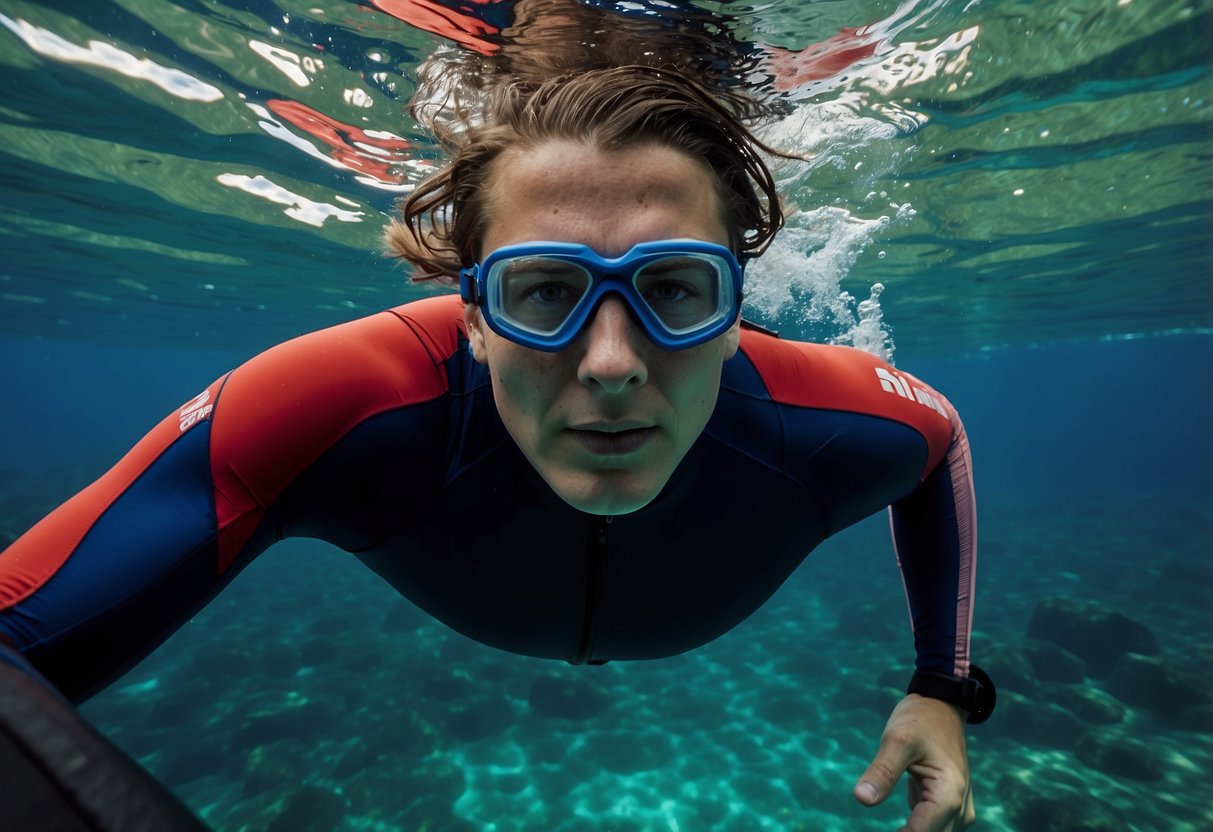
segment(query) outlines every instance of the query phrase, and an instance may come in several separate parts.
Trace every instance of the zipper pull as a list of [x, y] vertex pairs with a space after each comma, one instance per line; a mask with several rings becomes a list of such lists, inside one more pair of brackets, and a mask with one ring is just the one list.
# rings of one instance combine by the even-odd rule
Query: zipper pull
[[606, 545], [607, 534], [610, 526], [613, 520], [613, 516], [601, 516], [597, 528], [596, 545], [602, 547]]

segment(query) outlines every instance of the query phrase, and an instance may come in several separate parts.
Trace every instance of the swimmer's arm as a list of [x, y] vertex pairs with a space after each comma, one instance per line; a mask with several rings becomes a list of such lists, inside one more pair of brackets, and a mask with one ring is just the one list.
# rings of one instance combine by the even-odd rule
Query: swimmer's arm
[[[939, 397], [953, 427], [952, 441], [944, 458], [913, 493], [890, 508], [895, 543], [911, 611], [919, 669], [956, 675], [968, 675], [976, 538], [976, 522], [969, 448], [963, 425], [951, 405]], [[920, 832], [953, 832], [976, 820], [967, 756], [963, 710], [940, 700], [909, 694], [893, 709], [873, 761], [854, 787], [853, 796], [866, 807], [880, 804], [891, 794], [903, 774], [908, 773], [910, 814], [905, 828]]]
[[958, 414], [941, 395], [938, 400], [951, 421], [952, 439], [945, 456], [910, 495], [889, 507], [896, 556], [903, 578], [913, 626], [916, 655], [916, 669], [967, 677], [975, 582], [977, 523], [969, 442]]
[[107, 473], [43, 519], [0, 555], [0, 634], [68, 697], [77, 701], [92, 694], [148, 653], [200, 605], [219, 579], [215, 556], [217, 538], [209, 456], [212, 411], [222, 379], [162, 421]]
[[[250, 560], [293, 528], [278, 508], [283, 496], [332, 445], [362, 422], [386, 410], [432, 400], [443, 392], [445, 381], [426, 346], [399, 315], [385, 313], [282, 344], [242, 366], [169, 415], [109, 472], [42, 520], [0, 555], [0, 633], [40, 672], [74, 702], [89, 697], [138, 662], [214, 596]], [[352, 550], [366, 543], [364, 529], [346, 528], [337, 543]], [[308, 508], [323, 526], [325, 504], [321, 498]], [[322, 498], [332, 482], [313, 490]]]

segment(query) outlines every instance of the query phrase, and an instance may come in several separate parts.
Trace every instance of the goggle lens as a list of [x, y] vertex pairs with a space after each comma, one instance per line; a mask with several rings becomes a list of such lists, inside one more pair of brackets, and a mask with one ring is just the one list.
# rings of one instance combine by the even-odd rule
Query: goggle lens
[[740, 265], [726, 247], [695, 240], [670, 240], [639, 244], [621, 258], [605, 259], [586, 246], [564, 243], [527, 243], [504, 247], [490, 254], [481, 265], [464, 270], [460, 280], [463, 298], [480, 304], [488, 324], [500, 334], [523, 345], [543, 350], [564, 349], [587, 323], [595, 307], [607, 293], [616, 293], [624, 299], [650, 338], [665, 349], [683, 349], [708, 340], [731, 326], [738, 316], [742, 277]]
[[592, 275], [583, 267], [565, 260], [539, 257], [525, 257], [500, 262], [490, 277], [490, 287], [495, 276], [497, 283], [497, 309], [516, 326], [539, 335], [550, 335], [558, 331], [569, 318], [592, 284]]
[[647, 264], [634, 274], [633, 284], [640, 296], [671, 333], [678, 334], [695, 330], [716, 319], [721, 312], [722, 285], [727, 274], [723, 273], [719, 265], [700, 257], [674, 256]]

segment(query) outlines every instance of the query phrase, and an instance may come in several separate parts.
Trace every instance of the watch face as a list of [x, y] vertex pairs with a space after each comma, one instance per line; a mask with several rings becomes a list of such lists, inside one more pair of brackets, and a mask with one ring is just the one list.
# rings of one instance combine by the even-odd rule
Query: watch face
[[996, 688], [989, 676], [981, 668], [971, 664], [970, 669], [969, 681], [977, 683], [969, 688], [972, 694], [972, 707], [968, 707], [969, 713], [966, 723], [977, 724], [986, 721], [993, 712], [997, 701], [997, 693]]

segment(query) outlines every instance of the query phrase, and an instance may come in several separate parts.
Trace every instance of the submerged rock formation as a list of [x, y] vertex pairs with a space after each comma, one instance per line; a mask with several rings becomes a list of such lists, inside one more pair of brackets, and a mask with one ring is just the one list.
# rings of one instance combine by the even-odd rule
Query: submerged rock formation
[[1157, 642], [1149, 628], [1102, 603], [1091, 600], [1054, 597], [1043, 600], [1036, 606], [1028, 631], [1029, 637], [1055, 643], [1086, 662], [1088, 674], [1101, 679], [1110, 672], [1119, 658], [1127, 653], [1154, 655], [1158, 653]]

